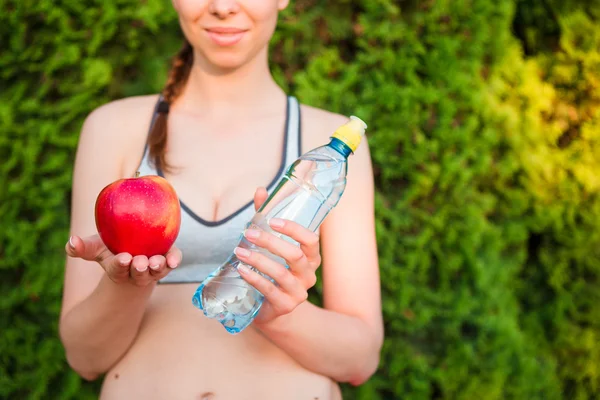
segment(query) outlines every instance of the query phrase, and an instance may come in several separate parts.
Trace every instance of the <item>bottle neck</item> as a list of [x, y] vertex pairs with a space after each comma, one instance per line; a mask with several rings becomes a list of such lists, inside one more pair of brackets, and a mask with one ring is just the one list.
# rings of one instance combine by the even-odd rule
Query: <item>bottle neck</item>
[[351, 153], [352, 155], [352, 151], [351, 148], [342, 141], [336, 138], [332, 138], [328, 146], [339, 152], [341, 154], [346, 158], [348, 158]]

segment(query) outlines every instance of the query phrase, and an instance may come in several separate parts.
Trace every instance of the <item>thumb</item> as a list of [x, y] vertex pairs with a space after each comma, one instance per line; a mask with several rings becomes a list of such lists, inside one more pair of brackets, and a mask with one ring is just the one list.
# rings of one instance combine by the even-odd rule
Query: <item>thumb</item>
[[255, 210], [258, 210], [262, 205], [268, 197], [268, 193], [265, 187], [260, 187], [255, 191], [254, 198], [254, 202]]
[[81, 258], [88, 261], [95, 261], [100, 262], [112, 256], [112, 254], [106, 247], [97, 233], [93, 235], [82, 238], [76, 235], [71, 236], [65, 247], [66, 252], [70, 257]]

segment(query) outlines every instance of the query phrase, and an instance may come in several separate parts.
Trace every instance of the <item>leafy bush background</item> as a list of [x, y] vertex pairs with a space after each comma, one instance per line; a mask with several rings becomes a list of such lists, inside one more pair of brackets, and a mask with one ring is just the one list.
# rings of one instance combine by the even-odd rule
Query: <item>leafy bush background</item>
[[[599, 1], [470, 0], [404, 1], [379, 0], [337, 1], [297, 0], [283, 13], [272, 46], [272, 68], [281, 85], [306, 103], [346, 114], [356, 113], [368, 121], [377, 183], [377, 225], [386, 329], [386, 340], [378, 373], [366, 384], [357, 388], [342, 386], [348, 399], [592, 399], [600, 396], [600, 11]], [[68, 368], [56, 333], [68, 223], [72, 161], [82, 121], [93, 108], [119, 97], [158, 92], [164, 81], [169, 57], [177, 50], [181, 36], [170, 1], [0, 0], [0, 161], [0, 271], [0, 398], [94, 398], [98, 383], [84, 383]]]

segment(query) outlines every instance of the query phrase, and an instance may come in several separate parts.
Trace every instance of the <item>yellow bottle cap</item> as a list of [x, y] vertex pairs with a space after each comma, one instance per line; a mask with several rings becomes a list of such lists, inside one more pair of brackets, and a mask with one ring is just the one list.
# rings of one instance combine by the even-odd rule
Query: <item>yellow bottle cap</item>
[[359, 118], [355, 116], [351, 116], [350, 121], [338, 128], [331, 137], [338, 139], [342, 141], [354, 152], [355, 152], [359, 145], [364, 135], [367, 128], [367, 124]]

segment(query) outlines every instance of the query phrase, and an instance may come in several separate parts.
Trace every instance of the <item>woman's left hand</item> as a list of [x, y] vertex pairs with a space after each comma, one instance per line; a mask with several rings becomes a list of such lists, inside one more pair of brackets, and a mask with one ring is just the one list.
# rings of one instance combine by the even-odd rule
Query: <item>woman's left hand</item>
[[[266, 231], [249, 229], [244, 233], [247, 240], [258, 246], [284, 259], [289, 268], [259, 253], [236, 247], [235, 252], [239, 260], [253, 267], [262, 273], [272, 278], [276, 284], [242, 264], [237, 268], [241, 276], [264, 295], [266, 300], [254, 321], [260, 324], [269, 322], [282, 315], [288, 314], [308, 298], [308, 291], [316, 282], [316, 271], [321, 263], [319, 236], [315, 233], [292, 221], [276, 219], [272, 219], [269, 224], [273, 230], [289, 237], [299, 243], [299, 247]], [[254, 197], [255, 209], [259, 208], [266, 198], [267, 194], [265, 188], [259, 188]]]

